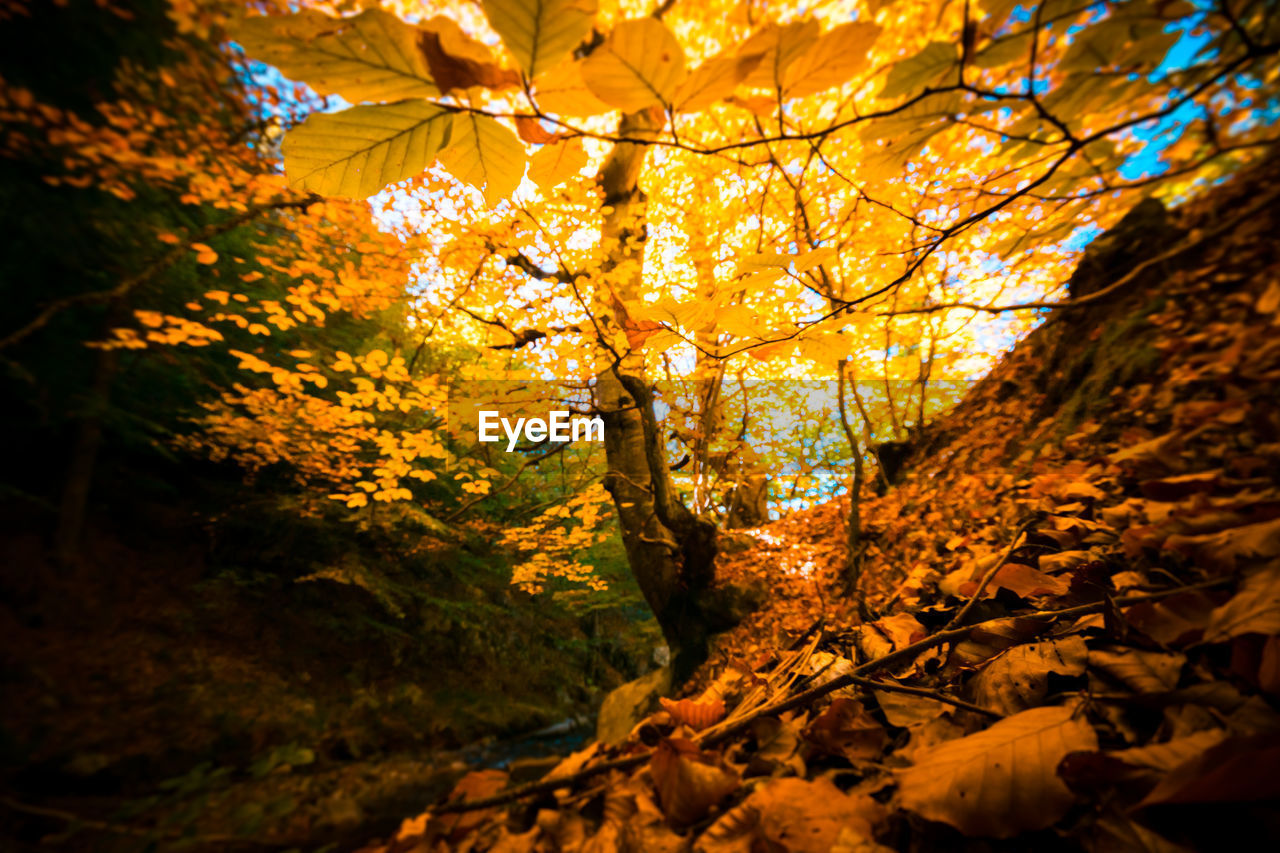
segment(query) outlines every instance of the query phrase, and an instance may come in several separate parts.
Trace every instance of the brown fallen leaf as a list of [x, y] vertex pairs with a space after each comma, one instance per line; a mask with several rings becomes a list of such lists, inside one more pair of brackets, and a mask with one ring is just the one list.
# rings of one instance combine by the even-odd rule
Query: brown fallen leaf
[[727, 853], [733, 851], [767, 850], [782, 853], [828, 853], [837, 847], [838, 842], [857, 850], [856, 840], [866, 839], [869, 851], [881, 849], [873, 840], [875, 826], [884, 818], [884, 808], [869, 796], [849, 796], [825, 778], [809, 781], [787, 778], [772, 781], [757, 790], [740, 806], [726, 813], [707, 830], [695, 846], [696, 853]]
[[1203, 638], [1204, 642], [1219, 642], [1248, 633], [1271, 635], [1280, 634], [1280, 564], [1275, 564], [1247, 576], [1236, 594], [1224, 604], [1211, 612]]
[[1245, 737], [1232, 737], [1218, 743], [1173, 768], [1138, 806], [1143, 807], [1153, 805], [1222, 802], [1251, 802], [1280, 799], [1280, 775], [1274, 771], [1280, 763], [1280, 735], [1269, 734]]
[[858, 700], [840, 697], [836, 699], [806, 727], [803, 733], [806, 740], [824, 753], [843, 757], [850, 760], [869, 759], [879, 756], [887, 742], [887, 734], [882, 726], [867, 714]]
[[1194, 535], [1175, 534], [1165, 539], [1164, 548], [1178, 551], [1195, 557], [1209, 567], [1224, 570], [1234, 570], [1240, 560], [1264, 560], [1280, 557], [1280, 518], [1267, 521], [1231, 528], [1213, 533]]
[[923, 696], [887, 690], [872, 690], [878, 705], [890, 725], [904, 728], [919, 725], [937, 718], [947, 711], [947, 706], [940, 702]]
[[1157, 501], [1176, 501], [1191, 495], [1211, 493], [1223, 479], [1224, 473], [1221, 468], [1170, 477], [1143, 481], [1140, 485], [1140, 489], [1147, 498]]
[[[496, 794], [505, 788], [509, 777], [505, 771], [493, 769], [470, 771], [457, 783], [445, 802], [461, 802], [482, 799]], [[474, 811], [442, 815], [432, 828], [434, 836], [442, 838], [451, 845], [459, 843], [469, 834], [497, 814], [497, 809], [485, 809]]]
[[890, 641], [893, 649], [900, 649], [925, 637], [927, 633], [923, 625], [910, 613], [903, 612], [876, 620], [871, 625]]
[[1069, 706], [1030, 709], [999, 722], [984, 731], [938, 745], [915, 756], [915, 764], [899, 773], [899, 798], [902, 806], [928, 819], [949, 824], [967, 835], [1006, 838], [1023, 831], [1043, 829], [1058, 820], [1074, 801], [1074, 796], [1057, 774], [1058, 763], [1070, 752], [1097, 750], [1097, 739], [1092, 727]]
[[[1027, 598], [1042, 595], [1062, 595], [1069, 591], [1069, 584], [1065, 581], [1027, 565], [1015, 563], [1008, 563], [999, 570], [983, 592], [984, 597], [990, 597], [994, 595], [997, 588], [1004, 588], [1023, 598]], [[978, 581], [971, 581], [959, 587], [960, 595], [971, 596], [977, 591]]]
[[1145, 746], [1109, 752], [1109, 756], [1131, 766], [1166, 773], [1183, 763], [1202, 754], [1206, 750], [1224, 740], [1228, 734], [1222, 729], [1207, 729], [1160, 743], [1156, 743]]
[[703, 753], [690, 741], [680, 738], [671, 738], [661, 742], [650, 760], [650, 767], [662, 812], [674, 826], [684, 826], [699, 821], [737, 787], [738, 774], [718, 766], [714, 754]]
[[1044, 554], [1039, 557], [1039, 570], [1050, 573], [1057, 573], [1065, 571], [1093, 562], [1095, 558], [1092, 553], [1086, 550], [1067, 550], [1052, 554]]
[[977, 704], [1005, 714], [1013, 714], [1041, 704], [1048, 693], [1048, 673], [1056, 673], [1067, 676], [1076, 676], [1084, 672], [1088, 652], [1083, 638], [1077, 634], [1060, 639], [1013, 646], [988, 662], [971, 683], [972, 697]]
[[1183, 654], [1134, 649], [1094, 649], [1089, 651], [1088, 662], [1090, 668], [1129, 688], [1137, 693], [1147, 694], [1167, 692], [1176, 688], [1186, 658]]
[[1184, 646], [1199, 639], [1208, 623], [1211, 612], [1216, 605], [1213, 599], [1201, 591], [1190, 591], [1156, 601], [1140, 603], [1124, 610], [1124, 617], [1127, 622], [1157, 642], [1167, 646]]
[[1085, 838], [1086, 848], [1092, 853], [1192, 853], [1192, 849], [1173, 842], [1153, 830], [1138, 823], [1119, 811], [1112, 810], [1101, 816], [1089, 830]]
[[1044, 621], [1017, 617], [984, 623], [974, 627], [968, 638], [960, 642], [953, 648], [946, 665], [948, 671], [977, 665], [989, 659], [1002, 650], [1034, 638], [1048, 630], [1052, 623]]
[[804, 775], [805, 767], [803, 759], [797, 754], [800, 744], [800, 733], [798, 727], [793, 720], [774, 717], [763, 717], [753, 721], [751, 728], [756, 744], [756, 750], [752, 753], [748, 768], [748, 775], [771, 775], [780, 767], [787, 767], [799, 775]]
[[697, 732], [712, 725], [724, 718], [726, 711], [724, 699], [716, 698], [704, 701], [685, 699], [674, 701], [665, 697], [660, 697], [660, 704], [670, 715], [676, 724], [687, 726]]

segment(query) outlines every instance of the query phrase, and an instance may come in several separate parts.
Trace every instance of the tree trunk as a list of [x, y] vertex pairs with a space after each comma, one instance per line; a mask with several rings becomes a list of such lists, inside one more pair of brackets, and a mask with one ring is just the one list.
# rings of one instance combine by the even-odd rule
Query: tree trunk
[[[864, 463], [861, 444], [858, 440], [847, 410], [845, 389], [846, 383], [845, 359], [837, 362], [837, 397], [840, 420], [852, 455], [853, 471], [849, 493], [849, 510], [846, 522], [846, 542], [847, 552], [845, 570], [845, 587], [848, 594], [855, 599], [859, 613], [864, 620], [868, 617], [869, 611], [860, 588], [865, 547], [861, 514], [861, 495], [864, 482]], [[855, 387], [852, 393], [857, 394]]]
[[[676, 498], [653, 406], [653, 389], [644, 376], [643, 358], [638, 354], [621, 354], [617, 364], [597, 375], [597, 398], [606, 425], [605, 440], [607, 467], [605, 486], [613, 498], [630, 567], [671, 648], [675, 679], [686, 678], [706, 657], [710, 626], [700, 602], [712, 579], [716, 544], [716, 526], [692, 513]], [[596, 292], [596, 311], [605, 321], [603, 329], [617, 329], [625, 322], [613, 300], [636, 299], [642, 285], [646, 198], [637, 184], [647, 147], [619, 142], [608, 157], [599, 176], [606, 207], [601, 236], [601, 266], [613, 283], [613, 293]], [[639, 136], [651, 130], [648, 120], [641, 114], [623, 117], [619, 130], [621, 136]]]
[[86, 394], [83, 409], [78, 419], [75, 438], [68, 461], [54, 539], [54, 552], [56, 560], [63, 565], [69, 565], [77, 556], [82, 537], [88, 502], [102, 437], [103, 421], [109, 401], [111, 385], [115, 374], [118, 355], [115, 350], [101, 350], [97, 356], [93, 381]]

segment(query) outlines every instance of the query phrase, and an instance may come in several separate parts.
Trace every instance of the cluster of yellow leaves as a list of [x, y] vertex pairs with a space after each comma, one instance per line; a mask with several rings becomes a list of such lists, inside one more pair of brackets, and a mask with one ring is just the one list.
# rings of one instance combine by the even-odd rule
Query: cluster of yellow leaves
[[585, 488], [566, 501], [544, 511], [529, 525], [504, 529], [502, 544], [512, 548], [525, 559], [513, 569], [512, 583], [532, 593], [541, 592], [552, 579], [584, 585], [593, 590], [607, 589], [606, 581], [594, 574], [594, 568], [577, 560], [573, 556], [608, 537], [599, 527], [609, 518], [608, 507], [610, 497], [602, 485], [597, 483]]
[[[291, 368], [277, 365], [253, 353], [231, 350], [241, 369], [269, 377], [273, 387], [251, 388], [238, 384], [215, 401], [204, 403], [208, 413], [198, 420], [199, 433], [180, 440], [185, 447], [205, 453], [215, 460], [231, 458], [252, 474], [278, 463], [288, 464], [300, 484], [331, 489], [330, 497], [354, 509], [376, 503], [415, 499], [410, 484], [434, 481], [453, 460], [443, 428], [447, 392], [434, 376], [411, 378], [401, 357], [375, 350], [356, 359], [341, 350], [326, 371], [307, 361], [299, 361]], [[304, 350], [286, 354], [303, 359], [313, 356]], [[323, 397], [318, 389], [330, 389]]]

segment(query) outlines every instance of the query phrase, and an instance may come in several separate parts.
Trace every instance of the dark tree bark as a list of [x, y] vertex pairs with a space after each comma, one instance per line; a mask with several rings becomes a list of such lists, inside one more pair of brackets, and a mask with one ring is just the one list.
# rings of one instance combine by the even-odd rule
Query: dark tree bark
[[[597, 399], [606, 425], [605, 443], [607, 466], [605, 485], [613, 498], [630, 567], [671, 648], [675, 679], [685, 679], [705, 658], [712, 625], [703, 607], [703, 598], [712, 580], [717, 531], [712, 523], [693, 514], [675, 495], [664, 445], [656, 423], [653, 390], [643, 372], [641, 357], [619, 353], [617, 363], [597, 376]], [[640, 291], [645, 243], [645, 196], [637, 184], [647, 147], [634, 144], [617, 143], [598, 175], [607, 208], [602, 227], [601, 254], [603, 269], [613, 274], [615, 296], [623, 300], [636, 298]], [[617, 316], [612, 294], [596, 293], [595, 307], [602, 330], [618, 329], [626, 319]], [[651, 129], [644, 115], [624, 116], [618, 135], [640, 136]]]

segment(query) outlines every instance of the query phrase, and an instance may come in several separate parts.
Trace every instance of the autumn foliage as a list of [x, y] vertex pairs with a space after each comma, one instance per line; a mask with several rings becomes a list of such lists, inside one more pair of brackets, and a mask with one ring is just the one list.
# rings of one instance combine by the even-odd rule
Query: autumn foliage
[[[744, 0], [483, 0], [479, 3], [172, 0], [138, 12], [112, 0], [94, 8], [126, 24], [138, 13], [162, 17], [163, 43], [145, 60], [125, 59], [83, 97], [55, 99], [53, 82], [0, 80], [0, 157], [51, 197], [95, 211], [96, 240], [119, 243], [111, 268], [17, 293], [0, 334], [0, 354], [29, 411], [46, 411], [49, 383], [75, 388], [59, 417], [70, 448], [53, 497], [57, 561], [76, 564], [117, 399], [142, 399], [137, 442], [268, 493], [293, 516], [395, 538], [406, 555], [481, 546], [501, 555], [521, 596], [585, 607], [610, 587], [592, 560], [615, 542], [688, 690], [643, 719], [628, 740], [573, 755], [540, 788], [510, 791], [493, 771], [466, 778], [445, 806], [409, 822], [385, 849], [535, 849], [862, 850], [1057, 835], [1098, 850], [1204, 843], [1161, 806], [1216, 802], [1204, 779], [1258, 778], [1272, 743], [1277, 661], [1273, 315], [1279, 302], [1270, 247], [1280, 20], [1264, 0], [843, 0], [815, 5]], [[477, 436], [473, 414], [480, 402], [506, 414], [538, 415], [560, 403], [606, 422], [601, 446], [526, 440], [509, 453]], [[367, 589], [399, 621], [406, 612], [356, 557], [306, 574]], [[159, 404], [131, 385], [132, 369], [181, 389]], [[25, 1], [0, 15], [0, 24], [35, 14]]]

